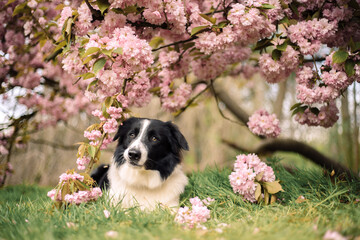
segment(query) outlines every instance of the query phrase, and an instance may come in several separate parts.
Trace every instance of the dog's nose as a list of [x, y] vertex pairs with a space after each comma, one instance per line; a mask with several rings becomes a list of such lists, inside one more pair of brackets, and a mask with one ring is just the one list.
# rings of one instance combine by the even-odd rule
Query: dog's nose
[[141, 157], [141, 152], [137, 150], [133, 149], [130, 149], [128, 153], [130, 160], [134, 161], [138, 161]]

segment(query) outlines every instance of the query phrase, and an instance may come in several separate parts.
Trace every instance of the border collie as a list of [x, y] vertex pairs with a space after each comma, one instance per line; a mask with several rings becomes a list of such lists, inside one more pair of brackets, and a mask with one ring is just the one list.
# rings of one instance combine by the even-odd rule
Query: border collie
[[177, 127], [170, 122], [163, 122], [159, 120], [140, 118], [131, 118], [123, 122], [119, 128], [114, 138], [118, 143], [110, 166], [106, 165], [101, 166], [91, 175], [100, 186], [108, 188], [109, 192], [109, 196], [113, 204], [121, 203], [122, 206], [126, 208], [136, 206], [140, 206], [141, 209], [154, 209], [158, 204], [170, 207], [178, 206], [180, 194], [184, 192], [184, 189], [188, 181], [186, 176], [181, 169], [181, 150], [188, 150], [188, 143]]

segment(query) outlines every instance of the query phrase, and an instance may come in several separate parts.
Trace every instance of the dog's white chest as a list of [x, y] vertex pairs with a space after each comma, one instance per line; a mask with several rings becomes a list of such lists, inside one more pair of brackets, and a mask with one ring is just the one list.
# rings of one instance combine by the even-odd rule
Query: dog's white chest
[[173, 207], [178, 206], [180, 194], [184, 192], [185, 187], [188, 181], [186, 175], [181, 171], [181, 167], [180, 165], [176, 167], [171, 175], [164, 181], [162, 180], [159, 172], [154, 170], [145, 170], [142, 168], [131, 167], [126, 163], [117, 168], [113, 163], [110, 168], [108, 177], [110, 185], [109, 195], [113, 204], [121, 203], [121, 206], [126, 208], [135, 206], [139, 206], [143, 209], [154, 209], [158, 204], [165, 205], [169, 207]]

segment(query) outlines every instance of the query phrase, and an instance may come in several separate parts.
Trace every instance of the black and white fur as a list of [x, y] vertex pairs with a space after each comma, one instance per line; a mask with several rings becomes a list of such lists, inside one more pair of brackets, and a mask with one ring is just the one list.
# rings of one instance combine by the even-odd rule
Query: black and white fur
[[97, 181], [99, 185], [107, 186], [110, 198], [113, 204], [121, 203], [122, 207], [140, 206], [143, 209], [153, 209], [159, 204], [173, 207], [179, 205], [179, 196], [183, 191], [188, 181], [186, 176], [181, 169], [181, 150], [188, 150], [188, 146], [187, 141], [175, 125], [170, 122], [163, 122], [159, 120], [139, 118], [131, 118], [123, 122], [115, 136], [113, 141], [118, 140], [118, 144], [109, 168], [105, 165], [100, 166], [92, 176]]

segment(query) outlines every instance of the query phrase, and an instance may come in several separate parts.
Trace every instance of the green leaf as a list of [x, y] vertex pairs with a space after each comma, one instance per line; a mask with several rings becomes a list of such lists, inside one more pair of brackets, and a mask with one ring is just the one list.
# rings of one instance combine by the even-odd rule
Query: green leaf
[[264, 39], [263, 39], [257, 42], [256, 45], [253, 49], [254, 50], [260, 50], [267, 47], [272, 45], [271, 40], [266, 38]]
[[123, 11], [125, 15], [132, 13], [137, 13], [137, 7], [135, 6], [128, 6], [124, 8]]
[[261, 8], [264, 9], [273, 9], [276, 7], [274, 5], [268, 4], [262, 4]]
[[275, 48], [281, 51], [286, 51], [288, 44], [288, 43], [286, 40], [283, 44], [275, 46], [277, 47]]
[[85, 152], [85, 144], [81, 144], [78, 149], [77, 156], [78, 158], [82, 158], [84, 156]]
[[113, 98], [112, 97], [108, 97], [105, 99], [105, 103], [104, 103], [106, 108], [108, 109], [112, 104], [113, 102]]
[[216, 20], [218, 19], [209, 16], [205, 14], [199, 14], [201, 17], [213, 24], [216, 24]]
[[159, 92], [161, 89], [161, 87], [155, 87], [150, 89], [149, 88], [149, 92], [154, 93]]
[[164, 42], [164, 39], [162, 37], [156, 36], [154, 37], [153, 37], [149, 43], [149, 44], [153, 49], [158, 48], [158, 46]]
[[84, 65], [88, 63], [93, 59], [99, 57], [96, 55], [92, 55], [88, 56], [84, 61], [83, 59], [83, 63]]
[[65, 33], [68, 33], [66, 34], [71, 35], [71, 28], [73, 23], [73, 19], [72, 18], [68, 18], [65, 23], [64, 25], [64, 29]]
[[31, 9], [27, 6], [27, 2], [24, 2], [24, 3], [17, 5], [14, 10], [12, 16], [15, 16], [19, 14], [24, 13], [31, 11]]
[[292, 116], [293, 116], [298, 113], [300, 112], [304, 112], [308, 107], [309, 106], [302, 106], [297, 108], [292, 112]]
[[355, 64], [355, 62], [353, 60], [349, 59], [347, 59], [345, 63], [345, 71], [346, 73], [349, 77], [354, 75], [355, 73], [355, 68], [354, 70]]
[[88, 90], [93, 86], [94, 86], [98, 83], [98, 79], [93, 80], [87, 87], [87, 91]]
[[208, 28], [210, 26], [197, 26], [199, 27], [194, 27], [191, 31], [191, 36], [192, 36]]
[[256, 183], [255, 198], [257, 202], [260, 202], [261, 198], [261, 185], [258, 183]]
[[279, 183], [278, 179], [277, 181], [271, 182], [264, 182], [263, 184], [264, 188], [269, 192], [267, 193], [274, 194], [275, 194], [279, 192], [280, 191], [284, 191]]
[[109, 118], [110, 116], [108, 112], [107, 111], [107, 107], [106, 109], [105, 103], [103, 103], [102, 108], [102, 113], [105, 118]]
[[195, 44], [194, 42], [191, 42], [183, 44], [183, 48], [182, 46], [183, 50], [186, 50], [193, 47]]
[[255, 180], [259, 182], [260, 182], [264, 174], [264, 171], [260, 172], [260, 173], [256, 175]]
[[93, 66], [93, 71], [95, 74], [99, 72], [105, 65], [106, 64], [106, 60], [103, 56], [102, 58], [96, 60]]
[[101, 52], [105, 55], [111, 58], [112, 57], [111, 53], [112, 55], [112, 50], [102, 49], [101, 48]]
[[270, 196], [268, 191], [266, 190], [268, 189], [264, 189], [264, 195], [265, 205], [268, 205], [269, 203], [269, 198]]
[[272, 52], [272, 59], [274, 59], [276, 61], [280, 60], [282, 53], [280, 50], [276, 49], [275, 48]]
[[351, 53], [352, 51], [353, 53], [357, 51], [358, 50], [360, 50], [360, 42], [354, 42], [352, 38], [351, 38], [349, 42], [349, 45], [351, 49]]
[[96, 0], [96, 3], [99, 8], [101, 12], [102, 15], [108, 8], [109, 8], [110, 4], [107, 0]]
[[297, 16], [299, 17], [300, 15], [297, 7], [295, 3], [291, 3], [290, 5], [289, 3], [289, 6], [291, 9], [296, 15]]
[[83, 79], [84, 80], [95, 77], [95, 74], [90, 72], [83, 74], [79, 77], [82, 77]]
[[122, 55], [123, 53], [123, 49], [120, 47], [117, 48], [112, 51], [112, 52], [116, 54]]
[[64, 200], [65, 196], [68, 194], [72, 194], [70, 190], [70, 187], [68, 182], [65, 182], [61, 189], [61, 199]]
[[219, 28], [223, 28], [226, 27], [229, 23], [229, 21], [223, 21], [218, 24], [213, 27]]
[[290, 109], [290, 111], [291, 111], [301, 106], [303, 104], [301, 103], [297, 103], [293, 105]]
[[320, 16], [320, 10], [316, 11], [312, 16], [312, 19], [319, 18]]
[[8, 1], [5, 6], [6, 6], [18, 0], [8, 0]]
[[349, 55], [348, 52], [347, 52], [343, 50], [339, 50], [337, 51], [336, 51], [333, 55], [332, 59], [334, 63], [340, 64], [345, 62]]
[[275, 195], [271, 195], [270, 204], [272, 204], [272, 203], [276, 202], [277, 198]]
[[89, 155], [93, 158], [95, 157], [96, 152], [96, 148], [93, 146], [89, 145], [87, 150], [88, 150]]
[[84, 58], [89, 55], [96, 53], [101, 49], [97, 47], [91, 47], [89, 48], [88, 48], [84, 54], [83, 53], [82, 58]]

